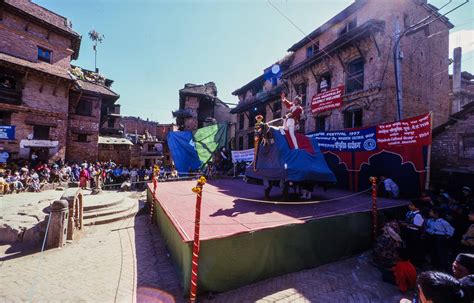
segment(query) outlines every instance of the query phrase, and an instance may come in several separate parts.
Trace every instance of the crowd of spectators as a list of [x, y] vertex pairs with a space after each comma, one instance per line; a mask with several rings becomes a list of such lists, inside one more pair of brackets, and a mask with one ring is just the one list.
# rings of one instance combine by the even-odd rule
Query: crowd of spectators
[[377, 238], [374, 249], [374, 263], [381, 270], [383, 280], [390, 283], [396, 284], [403, 293], [413, 290], [418, 292], [417, 302], [474, 302], [472, 287], [474, 276], [474, 198], [471, 187], [465, 186], [455, 195], [451, 195], [444, 190], [423, 192], [419, 198], [411, 201], [408, 205], [408, 210], [403, 218], [397, 218], [391, 215], [386, 216], [381, 235]]
[[[18, 193], [27, 191], [34, 192], [38, 192], [42, 190], [46, 184], [57, 183], [67, 183], [71, 182], [76, 183], [82, 188], [93, 188], [97, 186], [96, 182], [101, 182], [102, 187], [129, 189], [133, 190], [138, 189], [144, 189], [146, 181], [151, 179], [153, 172], [153, 167], [129, 167], [115, 164], [113, 161], [92, 163], [85, 161], [81, 163], [65, 163], [59, 162], [47, 164], [42, 162], [34, 163], [25, 161], [18, 163], [11, 163], [0, 167], [0, 194], [5, 194]], [[165, 166], [160, 169], [159, 181], [179, 179], [178, 172], [171, 167]]]

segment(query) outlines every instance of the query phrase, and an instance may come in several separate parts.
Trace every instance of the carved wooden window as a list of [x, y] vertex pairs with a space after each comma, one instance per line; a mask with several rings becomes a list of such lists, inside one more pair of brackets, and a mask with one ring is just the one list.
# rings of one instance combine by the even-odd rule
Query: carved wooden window
[[0, 125], [5, 126], [12, 124], [11, 123], [11, 112], [4, 111], [0, 111]]
[[87, 100], [81, 99], [78, 104], [76, 108], [76, 114], [81, 115], [87, 116], [91, 116], [92, 114], [92, 102], [91, 100]]
[[38, 140], [49, 140], [50, 131], [50, 127], [48, 126], [37, 125], [33, 126], [33, 139]]
[[38, 60], [41, 61], [49, 63], [52, 63], [52, 51], [38, 46]]
[[363, 110], [359, 108], [355, 108], [355, 109], [346, 110], [344, 113], [344, 127], [347, 128], [353, 128], [362, 127], [363, 123]]
[[346, 94], [362, 90], [364, 89], [364, 63], [362, 58], [361, 58], [354, 60], [347, 65], [346, 88]]

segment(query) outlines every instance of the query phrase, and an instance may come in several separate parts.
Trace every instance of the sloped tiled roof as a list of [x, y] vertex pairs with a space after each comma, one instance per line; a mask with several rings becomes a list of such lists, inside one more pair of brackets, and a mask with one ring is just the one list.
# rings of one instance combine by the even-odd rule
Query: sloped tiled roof
[[110, 89], [104, 86], [90, 82], [82, 80], [77, 80], [76, 82], [80, 87], [83, 90], [91, 92], [95, 92], [104, 95], [117, 98], [120, 96], [114, 92]]
[[3, 53], [0, 53], [0, 63], [7, 63], [38, 71], [44, 73], [59, 77], [70, 80], [73, 80], [69, 74], [67, 69], [62, 68], [58, 66], [43, 62], [33, 62]]
[[2, 0], [7, 4], [16, 8], [34, 17], [52, 25], [62, 30], [79, 37], [79, 34], [72, 30], [67, 19], [41, 6], [34, 3], [29, 0]]

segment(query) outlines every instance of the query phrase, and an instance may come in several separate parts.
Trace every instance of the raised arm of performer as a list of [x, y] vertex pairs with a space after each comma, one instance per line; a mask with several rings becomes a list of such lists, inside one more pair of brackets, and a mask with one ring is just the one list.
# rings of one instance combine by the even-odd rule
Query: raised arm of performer
[[281, 94], [281, 100], [285, 106], [285, 107], [289, 109], [294, 104], [286, 98], [286, 94], [287, 93], [283, 92]]

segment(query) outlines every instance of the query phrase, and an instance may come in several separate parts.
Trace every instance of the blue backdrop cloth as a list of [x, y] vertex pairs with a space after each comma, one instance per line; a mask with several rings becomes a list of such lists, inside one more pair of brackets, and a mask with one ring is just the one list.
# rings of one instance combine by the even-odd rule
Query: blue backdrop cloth
[[169, 132], [167, 137], [169, 149], [176, 168], [180, 173], [187, 173], [190, 169], [194, 171], [198, 169], [201, 165], [201, 162], [196, 151], [193, 139], [193, 133], [190, 131], [181, 131], [177, 132]]
[[260, 145], [257, 162], [257, 171], [253, 171], [253, 163], [246, 170], [246, 176], [249, 177], [259, 179], [277, 180], [284, 179], [290, 181], [305, 181], [326, 182], [333, 183], [337, 181], [335, 176], [327, 164], [324, 156], [320, 150], [316, 139], [309, 138], [314, 150], [314, 155], [302, 149], [290, 149], [286, 137], [277, 130], [271, 129], [274, 140], [274, 144], [270, 144], [266, 146]]

